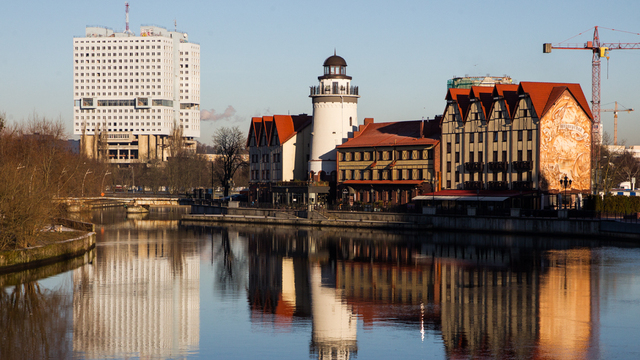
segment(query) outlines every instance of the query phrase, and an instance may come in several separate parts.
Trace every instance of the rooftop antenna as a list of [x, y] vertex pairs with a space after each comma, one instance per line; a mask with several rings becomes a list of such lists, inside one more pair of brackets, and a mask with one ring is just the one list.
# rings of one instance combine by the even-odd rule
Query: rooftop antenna
[[177, 21], [174, 17], [174, 31], [177, 32]]
[[129, 25], [129, 5], [128, 1], [125, 2], [126, 18], [126, 27], [125, 34], [134, 35], [134, 33], [130, 30]]

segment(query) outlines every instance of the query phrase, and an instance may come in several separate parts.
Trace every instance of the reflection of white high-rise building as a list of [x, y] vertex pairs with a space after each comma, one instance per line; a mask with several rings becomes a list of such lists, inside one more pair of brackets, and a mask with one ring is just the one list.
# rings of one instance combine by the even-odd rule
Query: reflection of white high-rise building
[[312, 350], [318, 354], [318, 359], [338, 359], [342, 360], [349, 359], [351, 354], [357, 352], [357, 317], [342, 298], [341, 291], [331, 287], [322, 287], [321, 266], [316, 264], [311, 266], [310, 275], [310, 283], [312, 310]]
[[181, 357], [199, 348], [199, 259], [194, 250], [188, 254], [174, 244], [162, 241], [141, 243], [132, 240], [101, 248], [93, 266], [84, 266], [74, 272], [74, 325], [73, 350], [86, 358], [105, 358], [109, 356], [126, 357]]

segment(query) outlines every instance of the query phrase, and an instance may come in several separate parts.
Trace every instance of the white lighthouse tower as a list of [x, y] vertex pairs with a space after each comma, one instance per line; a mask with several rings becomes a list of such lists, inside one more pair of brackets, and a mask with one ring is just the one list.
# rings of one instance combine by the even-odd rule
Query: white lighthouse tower
[[351, 77], [346, 74], [347, 62], [339, 56], [335, 54], [324, 61], [324, 75], [318, 77], [320, 82], [319, 86], [312, 86], [310, 95], [313, 103], [313, 119], [309, 165], [310, 177], [314, 180], [330, 180], [336, 178], [336, 146], [343, 144], [350, 137], [357, 128], [357, 114], [358, 88], [351, 85]]

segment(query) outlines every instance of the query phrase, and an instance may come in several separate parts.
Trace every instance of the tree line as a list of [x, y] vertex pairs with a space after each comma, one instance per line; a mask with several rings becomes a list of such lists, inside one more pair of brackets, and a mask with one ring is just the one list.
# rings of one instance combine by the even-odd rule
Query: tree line
[[[0, 112], [0, 249], [22, 248], [37, 243], [42, 231], [51, 225], [53, 219], [65, 215], [66, 209], [61, 200], [65, 198], [99, 196], [108, 188], [114, 190], [118, 185], [127, 188], [134, 186], [153, 192], [164, 190], [173, 194], [185, 193], [196, 187], [222, 186], [227, 194], [230, 185], [241, 186], [248, 184], [248, 171], [243, 155], [246, 151], [243, 135], [238, 127], [220, 129], [213, 135], [214, 151], [220, 154], [211, 162], [202, 151], [212, 151], [206, 146], [197, 147], [200, 151], [188, 151], [181, 142], [183, 137], [172, 136], [172, 155], [167, 162], [155, 161], [147, 163], [136, 163], [123, 167], [86, 157], [74, 150], [67, 139], [62, 120], [50, 120], [34, 114], [23, 124], [9, 124], [4, 114]], [[229, 145], [223, 141], [231, 133], [235, 142]], [[234, 165], [230, 168], [227, 163], [229, 153], [233, 156]], [[233, 150], [227, 149], [232, 144]]]

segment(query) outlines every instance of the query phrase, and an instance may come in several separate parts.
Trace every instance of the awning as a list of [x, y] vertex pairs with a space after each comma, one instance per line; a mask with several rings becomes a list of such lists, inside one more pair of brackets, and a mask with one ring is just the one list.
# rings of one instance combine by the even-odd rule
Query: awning
[[476, 202], [480, 201], [485, 202], [501, 202], [510, 198], [507, 196], [472, 196], [440, 195], [436, 195], [432, 196], [428, 195], [421, 195], [413, 198], [412, 201], [421, 200], [428, 200], [451, 201], [463, 201]]

